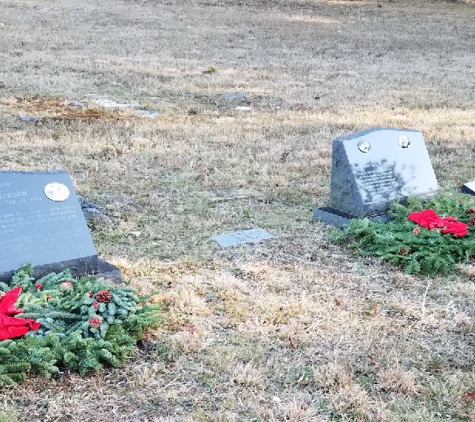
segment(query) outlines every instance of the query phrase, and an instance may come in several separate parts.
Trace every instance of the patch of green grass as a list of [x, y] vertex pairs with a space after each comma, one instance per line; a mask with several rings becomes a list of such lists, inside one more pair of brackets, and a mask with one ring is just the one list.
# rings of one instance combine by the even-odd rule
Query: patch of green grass
[[235, 354], [236, 358], [246, 363], [253, 361], [259, 361], [264, 358], [266, 348], [262, 343], [255, 339], [250, 339], [240, 336], [232, 340], [232, 342], [235, 346]]
[[289, 368], [284, 381], [285, 385], [294, 387], [296, 386], [304, 388], [308, 386], [314, 381], [314, 377], [313, 368], [305, 365], [297, 365], [299, 366]]
[[9, 409], [7, 405], [7, 408], [3, 408], [0, 412], [0, 422], [20, 422], [24, 420], [16, 409], [14, 408]]
[[215, 388], [218, 381], [213, 373], [202, 373], [200, 377], [199, 381], [208, 391], [212, 392]]

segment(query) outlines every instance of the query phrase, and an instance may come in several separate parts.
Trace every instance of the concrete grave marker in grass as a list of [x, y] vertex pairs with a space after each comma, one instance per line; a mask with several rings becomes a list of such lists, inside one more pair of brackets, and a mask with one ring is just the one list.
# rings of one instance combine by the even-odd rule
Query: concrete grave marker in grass
[[385, 129], [372, 129], [333, 141], [330, 206], [317, 209], [314, 214], [316, 219], [337, 226], [348, 224], [352, 218], [389, 219], [386, 213], [392, 201], [402, 201], [411, 196], [428, 197], [435, 196], [438, 191], [438, 185], [421, 131]]
[[227, 99], [245, 99], [247, 98], [246, 94], [242, 93], [232, 93], [230, 94], [222, 94], [221, 93], [220, 98]]
[[211, 202], [223, 202], [233, 200], [256, 198], [260, 197], [259, 192], [253, 190], [247, 189], [228, 189], [224, 190], [220, 190], [211, 192], [206, 191], [201, 194]]
[[67, 172], [12, 172], [2, 171], [0, 175], [0, 280], [8, 281], [15, 270], [26, 263], [31, 263], [34, 268], [34, 277], [40, 277], [50, 272], [59, 272], [69, 267], [74, 275], [95, 274], [102, 273], [106, 277], [120, 281], [120, 271], [115, 267], [99, 259], [71, 180]]
[[19, 117], [20, 121], [27, 123], [34, 123], [38, 121], [38, 118], [36, 116], [26, 115], [22, 115]]
[[97, 105], [98, 106], [104, 109], [133, 109], [140, 108], [140, 104], [138, 102], [122, 103], [117, 102], [114, 100], [112, 100], [104, 98], [100, 98], [95, 101]]
[[265, 240], [274, 238], [275, 236], [263, 229], [257, 228], [253, 229], [242, 231], [219, 235], [217, 236], [211, 237], [211, 240], [216, 241], [220, 246], [225, 247], [229, 247], [247, 243], [256, 243]]
[[135, 113], [137, 116], [147, 118], [154, 118], [159, 115], [159, 112], [155, 110], [136, 110]]

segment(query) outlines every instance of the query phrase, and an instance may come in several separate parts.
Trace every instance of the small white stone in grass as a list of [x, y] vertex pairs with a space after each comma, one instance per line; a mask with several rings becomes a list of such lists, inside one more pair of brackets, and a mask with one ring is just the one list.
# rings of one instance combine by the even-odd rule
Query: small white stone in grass
[[277, 403], [281, 403], [282, 401], [279, 397], [275, 396], [273, 396], [272, 399], [274, 401]]
[[236, 107], [236, 110], [247, 111], [253, 111], [255, 109], [254, 104], [250, 104], [249, 106], [242, 106]]

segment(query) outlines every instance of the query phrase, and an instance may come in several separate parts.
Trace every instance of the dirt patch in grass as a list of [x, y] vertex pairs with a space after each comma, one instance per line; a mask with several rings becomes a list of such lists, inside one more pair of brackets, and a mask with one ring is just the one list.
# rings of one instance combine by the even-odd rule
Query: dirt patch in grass
[[[1, 391], [0, 421], [87, 421], [463, 421], [475, 418], [474, 404], [463, 395], [473, 390], [475, 292], [472, 269], [464, 266], [456, 275], [429, 280], [405, 275], [375, 259], [357, 258], [327, 241], [329, 228], [312, 221], [312, 210], [328, 200], [331, 165], [331, 143], [334, 138], [374, 126], [411, 128], [423, 131], [438, 180], [444, 189], [475, 178], [475, 97], [472, 89], [475, 9], [468, 4], [418, 1], [191, 1], [185, 5], [162, 1], [89, 3], [79, 0], [35, 3], [4, 2], [0, 19], [0, 96], [0, 166], [6, 170], [65, 169], [71, 173], [80, 194], [104, 207], [111, 222], [91, 228], [100, 255], [121, 267], [127, 280], [142, 293], [159, 292], [155, 299], [165, 307], [163, 327], [149, 336], [125, 367], [83, 377], [65, 373], [53, 380], [30, 379], [14, 389]], [[101, 96], [121, 102], [137, 101], [148, 109], [163, 111], [154, 120], [90, 107], [79, 109], [67, 104]], [[277, 237], [259, 244], [222, 250], [208, 238], [214, 235], [259, 226]], [[256, 192], [216, 201], [215, 192]], [[18, 114], [38, 115], [41, 126], [19, 121]], [[247, 98], [224, 99], [220, 94], [245, 93]], [[235, 109], [253, 104], [252, 110]]]
[[85, 103], [78, 103], [77, 105], [61, 98], [49, 98], [38, 96], [27, 96], [25, 97], [7, 97], [2, 100], [2, 104], [11, 112], [21, 114], [28, 114], [37, 119], [36, 121], [46, 120], [53, 121], [59, 121], [63, 122], [74, 119], [78, 119], [93, 120], [97, 119], [108, 120], [117, 120], [122, 117], [123, 119], [126, 115], [101, 109], [96, 106], [90, 107]]

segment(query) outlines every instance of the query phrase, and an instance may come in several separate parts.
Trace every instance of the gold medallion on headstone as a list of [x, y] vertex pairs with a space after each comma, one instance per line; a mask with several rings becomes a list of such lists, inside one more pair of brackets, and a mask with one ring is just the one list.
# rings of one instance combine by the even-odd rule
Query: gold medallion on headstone
[[70, 192], [68, 187], [64, 184], [57, 182], [53, 182], [46, 185], [44, 189], [44, 192], [47, 198], [53, 201], [57, 202], [61, 202], [66, 200], [70, 196]]

